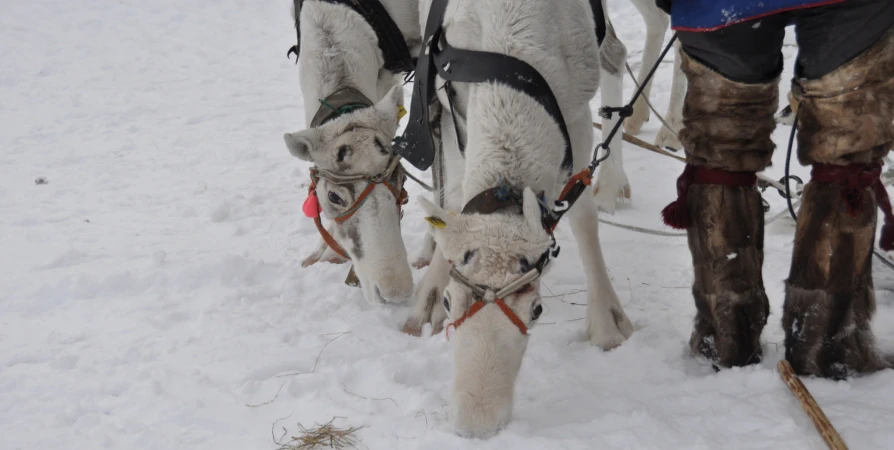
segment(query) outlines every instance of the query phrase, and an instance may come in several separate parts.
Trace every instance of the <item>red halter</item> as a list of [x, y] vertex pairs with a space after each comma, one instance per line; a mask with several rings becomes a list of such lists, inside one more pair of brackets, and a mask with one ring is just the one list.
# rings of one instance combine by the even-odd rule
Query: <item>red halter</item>
[[527, 326], [505, 302], [504, 298], [520, 290], [541, 276], [543, 267], [530, 270], [503, 288], [496, 292], [474, 284], [454, 268], [450, 269], [450, 277], [470, 288], [475, 296], [475, 300], [467, 311], [457, 320], [447, 325], [446, 336], [449, 340], [451, 327], [455, 330], [464, 322], [475, 315], [489, 303], [497, 305], [507, 318], [518, 328], [522, 335], [526, 336], [530, 333]]
[[[399, 176], [397, 186], [391, 182], [391, 176], [396, 168], [400, 165], [396, 161], [390, 166], [388, 171], [374, 178], [361, 178], [369, 181], [366, 187], [347, 210], [335, 217], [336, 224], [340, 224], [348, 220], [360, 209], [374, 189], [379, 184], [385, 185], [394, 196], [396, 201], [400, 216], [402, 217], [402, 206], [408, 202], [408, 193], [403, 187], [403, 178]], [[321, 209], [316, 191], [316, 187], [321, 175], [316, 168], [310, 168], [311, 181], [307, 197], [302, 208], [305, 215], [313, 220], [318, 231], [326, 244], [337, 254], [345, 259], [350, 260], [350, 257], [323, 225], [320, 216]], [[338, 181], [330, 180], [332, 182], [338, 184]], [[342, 182], [352, 182], [347, 179]]]

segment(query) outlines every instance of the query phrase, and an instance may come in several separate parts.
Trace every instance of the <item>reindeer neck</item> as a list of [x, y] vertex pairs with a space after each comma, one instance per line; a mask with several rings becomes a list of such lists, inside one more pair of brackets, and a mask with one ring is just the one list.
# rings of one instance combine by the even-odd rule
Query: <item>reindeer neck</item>
[[306, 2], [302, 12], [301, 22], [302, 30], [302, 55], [300, 61], [300, 80], [305, 102], [305, 111], [306, 123], [310, 124], [319, 106], [319, 99], [323, 99], [335, 92], [348, 87], [356, 89], [375, 103], [381, 97], [378, 87], [379, 75], [383, 68], [383, 62], [375, 33], [371, 27], [362, 17], [346, 8], [321, 2]]
[[[547, 200], [551, 201], [557, 198], [568, 172], [561, 168], [565, 154], [564, 141], [558, 127], [551, 120], [542, 127], [548, 132], [534, 132], [522, 125], [505, 128], [503, 124], [512, 123], [511, 116], [520, 116], [520, 111], [501, 110], [502, 105], [518, 103], [510, 101], [501, 101], [497, 104], [481, 105], [485, 98], [495, 98], [489, 95], [481, 95], [483, 89], [494, 89], [489, 85], [476, 86], [476, 98], [470, 105], [467, 116], [468, 136], [465, 154], [466, 163], [463, 184], [464, 204], [480, 192], [497, 187], [510, 187], [521, 190], [528, 186], [538, 193], [543, 192]], [[477, 113], [482, 110], [491, 111], [490, 115]], [[508, 95], [525, 95], [517, 92], [512, 92]], [[499, 114], [507, 117], [498, 118]]]

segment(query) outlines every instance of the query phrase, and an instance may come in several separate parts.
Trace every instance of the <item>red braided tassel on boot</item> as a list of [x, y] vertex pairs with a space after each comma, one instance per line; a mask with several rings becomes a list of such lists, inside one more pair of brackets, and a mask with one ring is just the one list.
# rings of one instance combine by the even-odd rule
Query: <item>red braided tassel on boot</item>
[[880, 240], [879, 242], [880, 248], [886, 251], [894, 250], [894, 215], [888, 195], [885, 187], [878, 177], [873, 186], [877, 203], [884, 213], [885, 219], [882, 227]]
[[690, 218], [686, 203], [687, 199], [688, 190], [692, 183], [692, 176], [695, 166], [687, 164], [682, 174], [677, 180], [677, 199], [665, 207], [661, 213], [663, 221], [667, 226], [677, 229], [685, 229], [689, 227], [690, 223]]
[[677, 181], [677, 199], [662, 210], [662, 217], [665, 224], [676, 229], [687, 229], [690, 225], [690, 216], [687, 206], [688, 189], [694, 184], [704, 184], [730, 186], [754, 186], [757, 179], [755, 172], [735, 172], [687, 164], [686, 168]]
[[841, 196], [849, 214], [854, 216], [862, 211], [863, 197], [866, 188], [873, 189], [877, 205], [882, 211], [885, 217], [881, 232], [879, 247], [886, 251], [894, 250], [894, 215], [886, 189], [880, 179], [882, 164], [878, 162], [870, 165], [857, 164], [844, 166], [825, 164], [814, 164], [811, 173], [812, 180], [817, 182], [838, 184], [842, 187]]

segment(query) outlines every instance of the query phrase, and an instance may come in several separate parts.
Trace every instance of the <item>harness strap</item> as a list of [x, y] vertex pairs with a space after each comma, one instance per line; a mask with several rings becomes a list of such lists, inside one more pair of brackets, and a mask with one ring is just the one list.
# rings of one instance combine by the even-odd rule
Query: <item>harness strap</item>
[[437, 73], [431, 54], [433, 36], [442, 23], [447, 5], [447, 0], [433, 0], [430, 7], [424, 32], [422, 49], [416, 63], [414, 84], [410, 110], [410, 119], [403, 135], [395, 140], [393, 148], [396, 153], [408, 161], [419, 170], [427, 170], [434, 161], [436, 149], [433, 138], [433, 128], [428, 107], [437, 101], [435, 93], [435, 77]]
[[539, 103], [557, 124], [561, 132], [565, 145], [565, 152], [561, 167], [570, 172], [573, 164], [573, 157], [570, 138], [565, 121], [557, 100], [548, 83], [536, 69], [526, 62], [504, 54], [459, 49], [450, 45], [443, 36], [443, 29], [439, 28], [432, 40], [439, 40], [445, 47], [441, 50], [437, 50], [438, 44], [433, 41], [431, 49], [437, 73], [441, 78], [452, 82], [485, 83], [497, 82], [517, 90], [531, 97]]
[[[346, 6], [362, 16], [374, 31], [377, 37], [379, 47], [384, 55], [384, 68], [395, 74], [412, 72], [416, 64], [415, 60], [410, 56], [410, 52], [403, 34], [380, 1], [376, 0], [316, 0], [322, 2]], [[300, 53], [301, 36], [300, 27], [300, 13], [305, 0], [294, 0], [297, 40], [297, 44], [289, 49], [287, 56], [296, 55], [296, 63]]]
[[585, 191], [587, 187], [592, 185], [593, 177], [593, 173], [588, 167], [570, 177], [555, 203], [556, 207], [545, 216], [544, 221], [544, 226], [547, 231], [551, 233], [554, 231], [562, 217]]
[[599, 45], [601, 46], [607, 34], [607, 23], [604, 11], [602, 7], [602, 0], [590, 0], [590, 4], [594, 15], [594, 21], [596, 28], [596, 33]]
[[[334, 220], [338, 224], [345, 222], [353, 216], [367, 200], [377, 184], [384, 184], [394, 196], [401, 219], [403, 215], [402, 206], [408, 202], [408, 192], [402, 187], [403, 183], [400, 178], [397, 179], [398, 187], [388, 179], [370, 179], [367, 185], [348, 210], [338, 215]], [[338, 255], [347, 260], [351, 259], [346, 252], [326, 229], [321, 220], [319, 201], [316, 194], [316, 188], [319, 177], [318, 172], [311, 168], [311, 181], [308, 192], [308, 196], [303, 207], [304, 213], [309, 217], [313, 218], [316, 228], [326, 244]], [[396, 163], [393, 168], [397, 168]]]
[[481, 214], [489, 214], [508, 209], [515, 209], [520, 213], [522, 208], [522, 194], [513, 188], [506, 186], [499, 186], [493, 188], [487, 189], [481, 192], [470, 199], [462, 209], [461, 214], [470, 214], [474, 213]]
[[318, 231], [326, 244], [338, 255], [347, 260], [351, 259], [346, 252], [337, 242], [334, 238], [328, 231], [322, 223], [320, 213], [320, 209], [316, 192], [317, 176], [315, 171], [311, 168], [311, 181], [308, 192], [308, 197], [303, 208], [306, 215], [311, 216]]
[[348, 255], [346, 251], [340, 246], [334, 238], [328, 231], [322, 223], [320, 216], [319, 215], [313, 218], [316, 227], [319, 233], [326, 244], [337, 254], [343, 258], [347, 260], [352, 259]]
[[[378, 183], [375, 181], [370, 181], [367, 186], [356, 199], [353, 205], [344, 212], [340, 214], [334, 219], [336, 223], [340, 224], [351, 218], [363, 205]], [[399, 210], [401, 210], [402, 206], [408, 202], [408, 194], [405, 189], [398, 190], [391, 182], [385, 180], [380, 183], [385, 185], [393, 195], [395, 197]]]
[[[519, 318], [505, 302], [502, 298], [496, 298], [493, 302], [513, 324], [518, 328], [522, 335], [528, 336], [529, 330], [525, 323]], [[470, 307], [459, 319], [447, 325], [447, 334], [449, 340], [450, 329], [456, 330], [467, 320], [472, 317], [484, 308], [488, 304], [484, 301], [478, 298]]]
[[[549, 85], [539, 72], [528, 63], [504, 54], [460, 49], [451, 46], [446, 40], [443, 28], [443, 21], [448, 0], [433, 0], [426, 23], [423, 48], [417, 61], [416, 78], [410, 110], [411, 117], [404, 134], [397, 142], [394, 148], [397, 153], [421, 170], [426, 170], [434, 160], [435, 148], [432, 136], [428, 106], [437, 100], [435, 93], [436, 75], [448, 82], [487, 83], [496, 82], [512, 88], [532, 97], [540, 104], [559, 126], [565, 145], [565, 152], [561, 167], [570, 173], [573, 163], [571, 144], [567, 126], [556, 98]], [[601, 11], [601, 2], [597, 2]]]
[[319, 99], [321, 106], [317, 111], [310, 124], [310, 128], [316, 128], [338, 117], [356, 110], [372, 106], [374, 103], [358, 90], [352, 87], [345, 87], [334, 92], [323, 99]]
[[300, 54], [301, 35], [300, 26], [300, 19], [301, 11], [303, 4], [304, 0], [294, 0], [293, 4], [294, 6], [294, 14], [296, 34], [297, 35], [296, 44], [289, 48], [287, 54], [287, 58], [291, 59], [291, 56], [294, 52], [296, 59], [296, 65]]
[[812, 181], [823, 183], [837, 184], [841, 186], [841, 199], [844, 203], [849, 214], [853, 216], [863, 212], [863, 200], [867, 188], [871, 188], [874, 192], [877, 205], [882, 210], [885, 217], [879, 245], [884, 250], [894, 250], [894, 215], [886, 189], [880, 179], [882, 169], [881, 162], [867, 165], [861, 164], [846, 165], [814, 164], [811, 173]]
[[757, 179], [756, 172], [735, 172], [695, 165], [687, 164], [683, 172], [677, 181], [677, 199], [662, 210], [663, 221], [669, 226], [676, 229], [687, 229], [690, 224], [689, 212], [686, 205], [689, 188], [694, 184], [705, 184], [729, 186], [755, 186]]

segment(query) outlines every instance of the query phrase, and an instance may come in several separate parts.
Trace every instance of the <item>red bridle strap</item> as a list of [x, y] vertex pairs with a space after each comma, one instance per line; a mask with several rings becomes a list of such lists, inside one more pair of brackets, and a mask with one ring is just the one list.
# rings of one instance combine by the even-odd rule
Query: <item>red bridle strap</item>
[[[528, 335], [529, 330], [525, 323], [520, 319], [504, 301], [502, 298], [498, 298], [493, 301], [510, 321], [518, 328], [522, 335]], [[472, 317], [487, 305], [482, 299], [477, 299], [471, 306], [460, 318], [448, 325], [448, 338], [449, 336], [449, 330], [451, 327], [455, 330], [468, 319]]]
[[337, 242], [334, 238], [328, 231], [322, 223], [320, 216], [313, 217], [313, 219], [317, 229], [322, 238], [327, 245], [337, 254], [346, 260], [350, 260], [351, 259], [346, 252]]
[[[374, 189], [377, 184], [384, 184], [395, 197], [399, 213], [402, 217], [402, 206], [408, 202], [408, 194], [404, 188], [399, 189], [386, 179], [381, 181], [370, 180], [368, 184], [348, 210], [336, 217], [334, 221], [338, 224], [340, 224], [351, 218], [360, 208]], [[313, 217], [315, 225], [324, 242], [338, 255], [347, 260], [351, 259], [345, 250], [337, 242], [322, 223], [319, 213], [319, 208], [317, 208], [316, 216]], [[318, 177], [317, 172], [311, 168], [311, 180], [308, 195], [316, 197], [315, 193]]]

